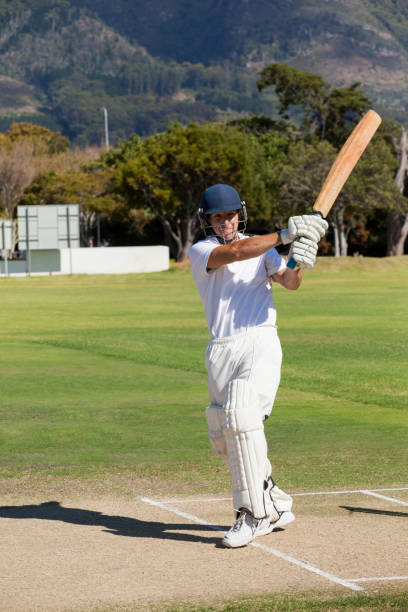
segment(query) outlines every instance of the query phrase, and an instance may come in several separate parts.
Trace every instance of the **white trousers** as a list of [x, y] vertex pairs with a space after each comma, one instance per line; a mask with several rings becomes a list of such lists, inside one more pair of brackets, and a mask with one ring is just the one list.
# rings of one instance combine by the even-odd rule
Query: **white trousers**
[[270, 415], [280, 381], [282, 351], [276, 327], [272, 326], [258, 326], [236, 335], [224, 338], [214, 339], [209, 342], [206, 353], [206, 366], [208, 374], [208, 380], [209, 398], [211, 403], [223, 406], [225, 402], [228, 385], [232, 380], [239, 379], [247, 381], [254, 390], [258, 397], [259, 417], [262, 421]]
[[283, 495], [284, 503], [276, 505], [273, 494], [269, 495], [264, 492], [268, 480], [271, 475], [271, 465], [267, 456], [267, 446], [262, 422], [270, 415], [280, 380], [282, 353], [277, 331], [274, 326], [259, 326], [230, 337], [210, 340], [206, 354], [206, 364], [208, 375], [208, 385], [211, 404], [205, 409], [209, 428], [209, 437], [214, 451], [223, 458], [231, 474], [234, 510], [246, 508], [258, 519], [271, 514], [270, 504], [274, 502], [275, 510], [282, 511], [288, 509], [291, 504], [291, 498], [275, 487], [274, 492], [279, 496]]

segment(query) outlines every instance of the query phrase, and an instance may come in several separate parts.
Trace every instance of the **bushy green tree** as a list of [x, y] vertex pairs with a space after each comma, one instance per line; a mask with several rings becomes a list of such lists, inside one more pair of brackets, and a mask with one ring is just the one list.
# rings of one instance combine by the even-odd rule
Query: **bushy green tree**
[[337, 146], [343, 143], [354, 124], [358, 122], [362, 115], [370, 106], [370, 101], [363, 93], [358, 90], [360, 83], [355, 83], [350, 86], [336, 89], [331, 87], [323, 78], [315, 74], [300, 71], [290, 66], [276, 63], [266, 66], [260, 73], [260, 77], [257, 84], [259, 91], [274, 85], [280, 104], [280, 114], [286, 116], [289, 109], [297, 108], [303, 110], [303, 128], [306, 135], [315, 135], [321, 140], [325, 139]]
[[[329, 215], [328, 219], [333, 231], [335, 256], [347, 255], [351, 231], [361, 229], [362, 216], [370, 218], [374, 216], [378, 210], [382, 210], [384, 215], [398, 204], [401, 197], [393, 179], [397, 166], [397, 162], [390, 149], [379, 134], [371, 143], [353, 171], [338, 197]], [[277, 169], [277, 186], [279, 190], [281, 206], [287, 216], [310, 211], [332, 164], [337, 154], [337, 149], [327, 141], [311, 144], [304, 141], [300, 141], [292, 144], [285, 160]]]
[[176, 123], [169, 126], [166, 132], [149, 137], [144, 142], [139, 154], [118, 167], [115, 180], [119, 190], [132, 209], [142, 209], [153, 218], [160, 220], [177, 262], [186, 259], [189, 249], [199, 233], [197, 214], [202, 193], [208, 187], [216, 183], [228, 183], [236, 187], [242, 197], [247, 200], [250, 210], [254, 210], [258, 216], [271, 216], [273, 200], [268, 190], [269, 171], [262, 146], [253, 135], [244, 133], [238, 128], [213, 123], [202, 125], [192, 123], [186, 127]]
[[49, 155], [53, 155], [67, 150], [70, 144], [69, 139], [58, 132], [54, 132], [43, 126], [25, 122], [13, 123], [4, 136], [12, 144], [17, 142], [24, 141], [32, 143], [34, 154], [40, 154], [44, 153]]
[[91, 165], [96, 166], [100, 166], [110, 168], [115, 168], [133, 158], [137, 157], [141, 152], [143, 148], [143, 141], [137, 134], [133, 134], [128, 140], [122, 140], [118, 142], [118, 146], [116, 148], [112, 148], [102, 154], [99, 160]]
[[[297, 191], [316, 195], [335, 156], [335, 152], [343, 145], [354, 126], [371, 104], [369, 99], [359, 91], [359, 82], [344, 88], [333, 88], [318, 75], [303, 72], [287, 65], [271, 64], [261, 71], [258, 86], [259, 91], [274, 85], [280, 104], [280, 113], [288, 120], [287, 111], [300, 110], [303, 114], [302, 128], [303, 138], [296, 153], [288, 158], [286, 166], [277, 180], [281, 186], [283, 201], [293, 202], [293, 194]], [[408, 233], [407, 208], [403, 195], [407, 171], [406, 137], [404, 146], [404, 130], [401, 138], [395, 134], [402, 131], [395, 126], [391, 129], [389, 123], [378, 132], [359, 162], [336, 201], [329, 216], [334, 235], [335, 254], [347, 255], [350, 232], [360, 226], [360, 235], [365, 234], [361, 227], [362, 219], [373, 217], [380, 208], [388, 218], [387, 234], [388, 238], [387, 254], [403, 253], [403, 244]], [[310, 190], [310, 181], [317, 187]]]

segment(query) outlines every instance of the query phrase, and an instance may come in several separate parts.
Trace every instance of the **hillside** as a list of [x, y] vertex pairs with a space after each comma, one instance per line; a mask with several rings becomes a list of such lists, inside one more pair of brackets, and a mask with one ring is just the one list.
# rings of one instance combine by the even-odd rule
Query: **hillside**
[[[129, 7], [123, 2], [116, 3], [114, 10], [106, 0], [102, 0], [94, 9], [102, 19], [109, 21], [122, 33], [135, 38], [152, 54], [181, 61], [212, 62], [230, 61], [249, 67], [261, 67], [270, 62], [288, 63], [300, 69], [320, 74], [336, 86], [346, 85], [362, 80], [370, 96], [385, 109], [397, 114], [405, 112], [408, 93], [408, 3], [404, 0], [338, 0], [334, 3], [323, 0], [275, 0], [271, 2], [263, 0], [243, 0], [215, 2], [211, 0], [194, 1], [190, 3], [161, 0], [150, 2], [147, 11], [143, 9], [144, 4], [138, 0]], [[90, 0], [81, 0], [79, 4], [91, 8], [95, 4]], [[136, 17], [145, 13], [144, 20]]]
[[129, 136], [133, 131], [145, 135], [164, 128], [170, 120], [203, 120], [252, 113], [275, 114], [276, 103], [272, 90], [259, 94], [256, 89], [257, 72], [270, 62], [287, 63], [303, 70], [320, 74], [333, 85], [340, 86], [361, 81], [367, 94], [381, 114], [404, 121], [408, 120], [408, 4], [403, 0], [339, 0], [333, 4], [323, 0], [235, 0], [153, 0], [149, 2], [117, 0], [113, 3], [102, 0], [1, 0], [0, 5], [0, 129], [5, 129], [17, 117], [38, 122], [61, 130], [78, 143], [99, 142], [103, 133], [102, 105], [108, 108], [112, 141]]

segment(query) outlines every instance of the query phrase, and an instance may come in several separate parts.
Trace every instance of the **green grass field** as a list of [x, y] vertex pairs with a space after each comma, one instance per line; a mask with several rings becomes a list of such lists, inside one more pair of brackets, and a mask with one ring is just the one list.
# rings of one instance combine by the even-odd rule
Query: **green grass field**
[[[31, 479], [47, 482], [103, 480], [104, 484], [120, 478], [125, 495], [128, 476], [132, 475], [132, 494], [138, 481], [141, 494], [147, 481], [158, 495], [171, 487], [172, 492], [229, 491], [229, 477], [218, 459], [212, 455], [207, 438], [204, 411], [207, 401], [204, 353], [208, 338], [203, 311], [188, 268], [174, 266], [169, 272], [145, 275], [0, 279], [1, 302], [0, 321], [1, 346], [0, 361], [0, 476], [4, 484], [13, 478], [17, 495]], [[293, 491], [351, 488], [406, 486], [408, 458], [408, 257], [379, 260], [361, 259], [321, 259], [314, 271], [307, 273], [301, 289], [294, 293], [275, 287], [279, 329], [284, 355], [281, 387], [266, 431], [276, 478], [281, 486]], [[408, 610], [406, 593], [338, 598], [274, 595], [229, 602], [217, 610]], [[216, 610], [205, 606], [199, 610]]]
[[[165, 479], [195, 488], [208, 487], [219, 490], [228, 487], [228, 479], [218, 459], [213, 456], [207, 439], [204, 409], [208, 401], [203, 357], [208, 337], [202, 307], [187, 267], [174, 267], [166, 273], [122, 276], [4, 278], [0, 280], [1, 297], [0, 326], [1, 341], [0, 372], [1, 385], [0, 432], [1, 476], [10, 477], [34, 472], [76, 477], [128, 472], [160, 482]], [[398, 485], [406, 484], [406, 467], [408, 463], [408, 379], [407, 358], [408, 336], [408, 257], [381, 260], [357, 259], [340, 260], [322, 259], [315, 270], [307, 274], [300, 290], [293, 293], [276, 286], [275, 295], [284, 360], [280, 391], [266, 430], [276, 477], [282, 485], [293, 490]]]
[[[230, 601], [218, 606], [186, 607], [180, 608], [169, 608], [167, 612], [276, 612], [399, 612], [406, 611], [408, 607], [405, 593], [371, 596], [357, 595], [359, 596], [317, 600], [310, 600], [310, 595], [299, 597], [284, 595], [274, 595], [254, 597]], [[108, 609], [94, 612], [118, 612]]]

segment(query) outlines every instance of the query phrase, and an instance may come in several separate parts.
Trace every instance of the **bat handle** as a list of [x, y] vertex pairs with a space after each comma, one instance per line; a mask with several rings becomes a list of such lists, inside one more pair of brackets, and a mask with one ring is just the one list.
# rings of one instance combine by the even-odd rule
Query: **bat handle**
[[[293, 257], [291, 257], [286, 264], [287, 268], [289, 268], [293, 270], [296, 267], [297, 263]], [[314, 212], [313, 215], [322, 217], [321, 213], [319, 212]]]

